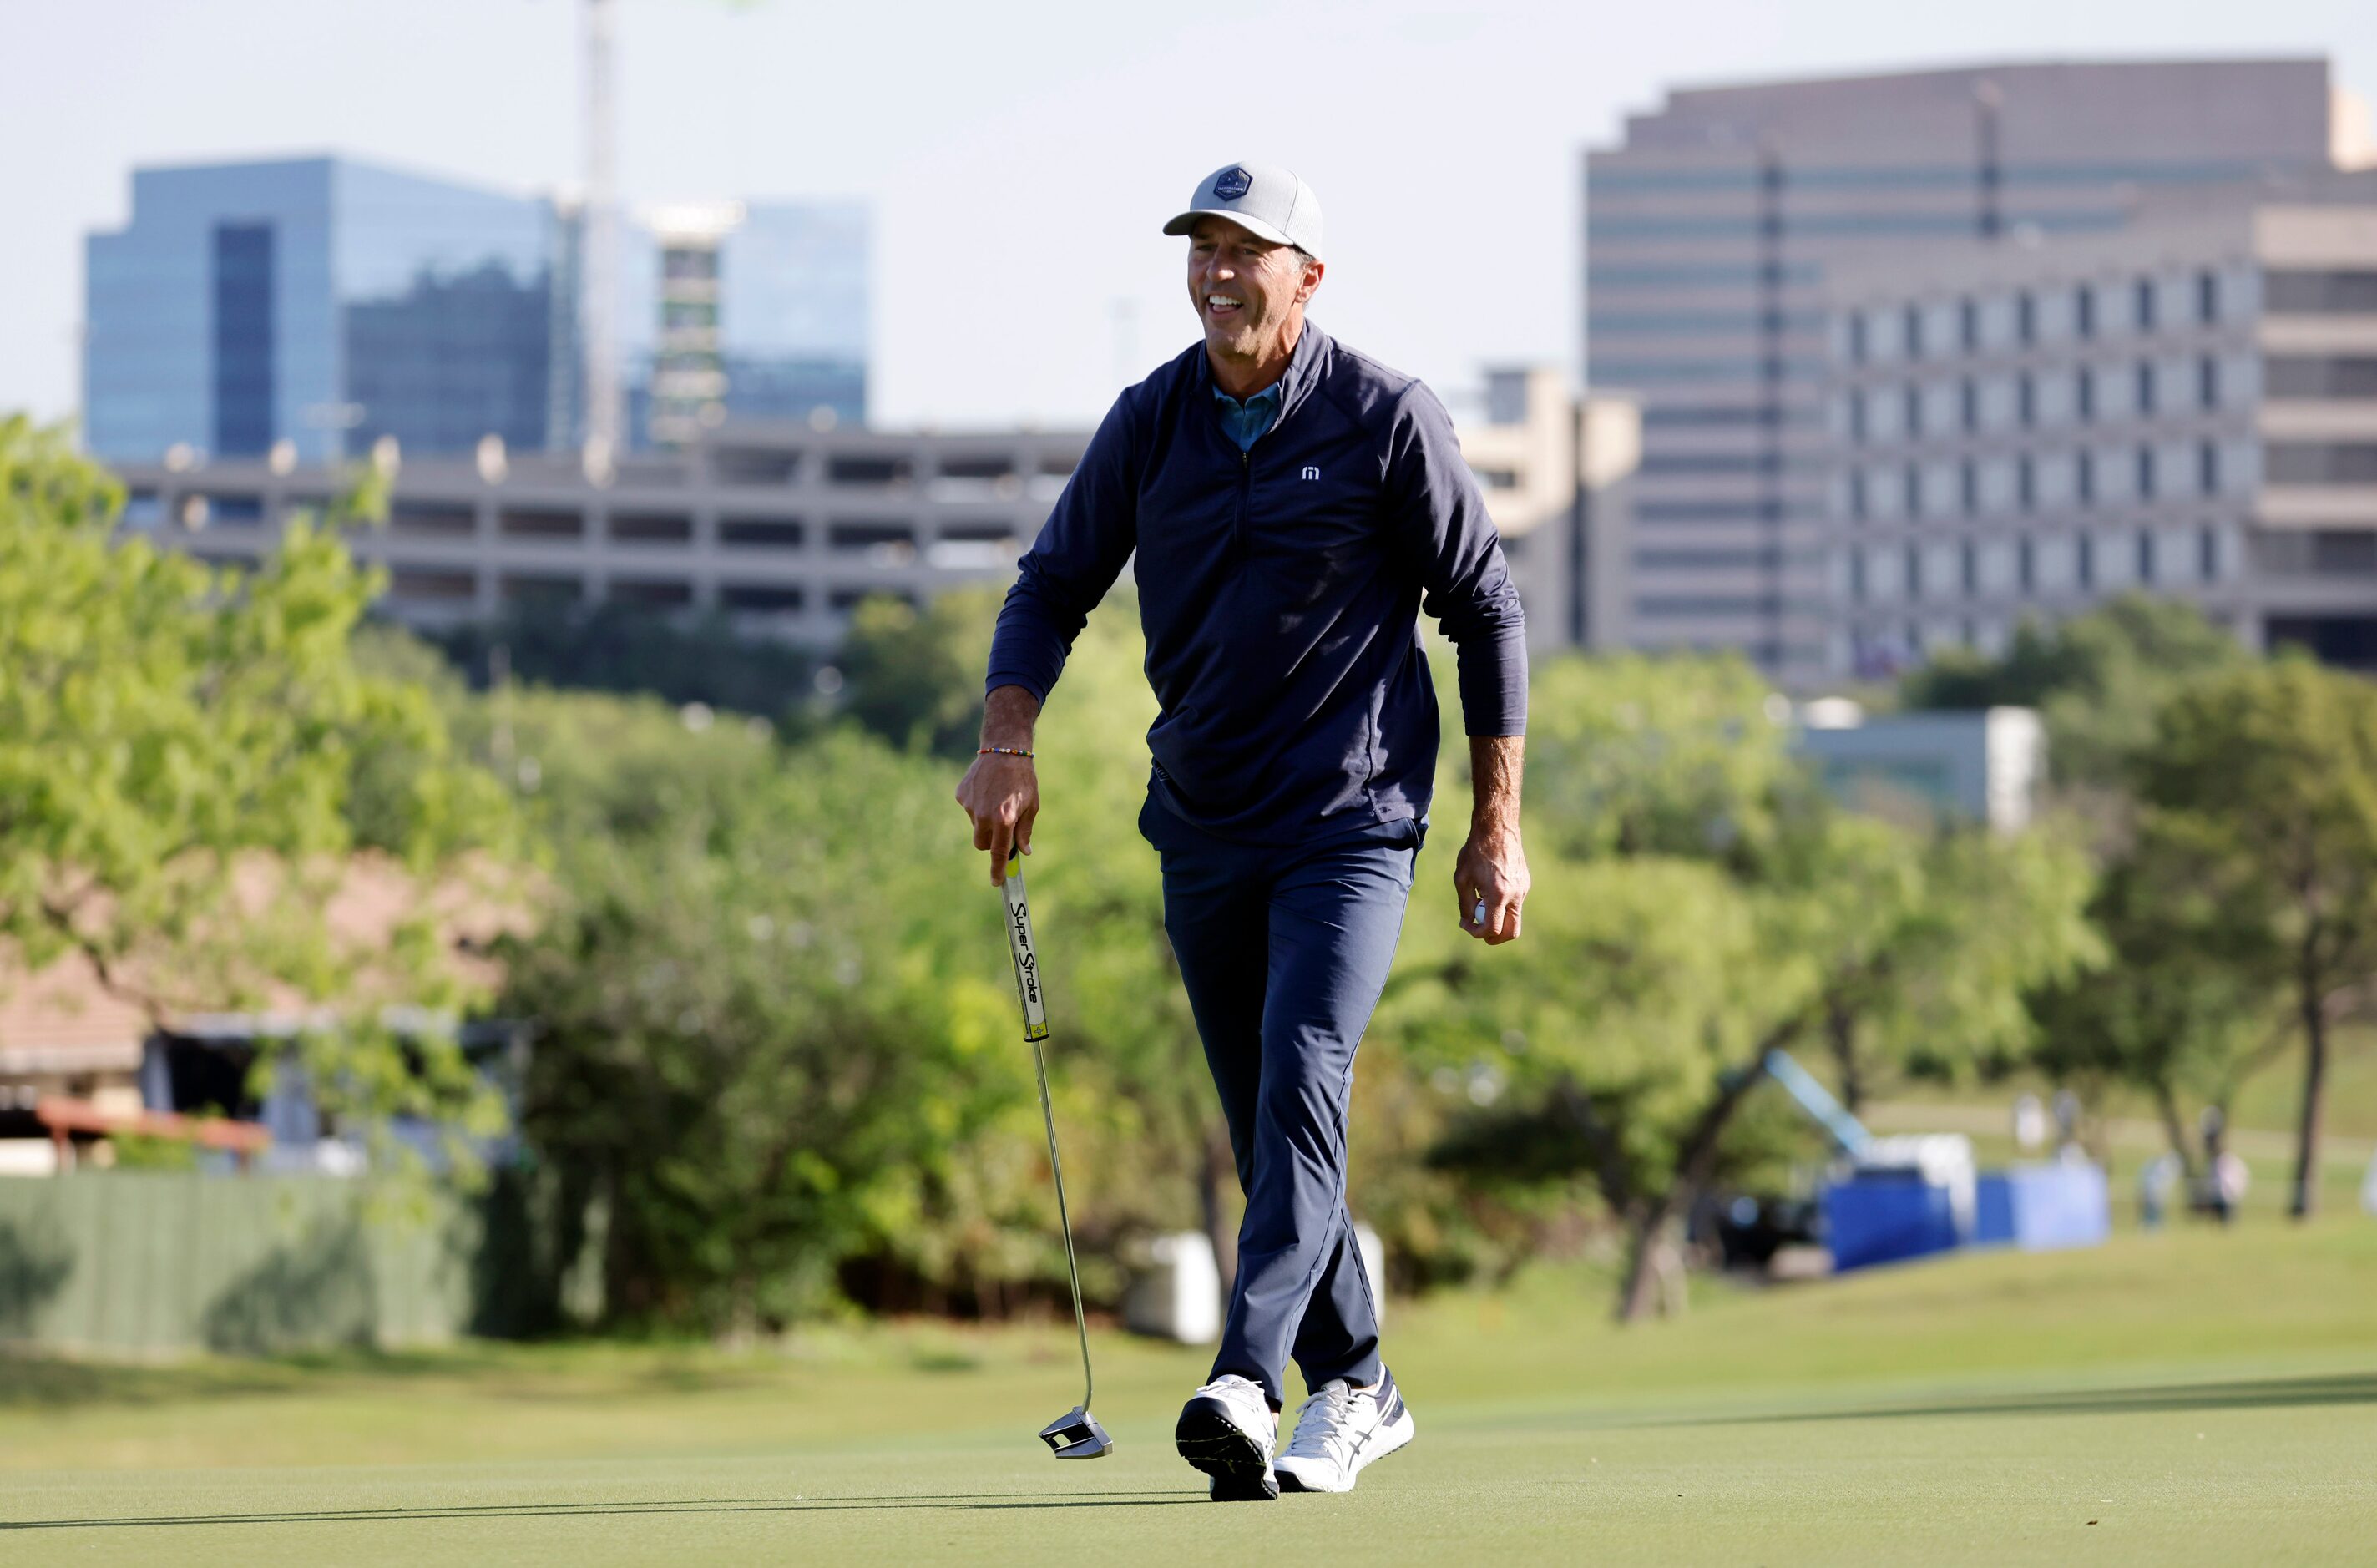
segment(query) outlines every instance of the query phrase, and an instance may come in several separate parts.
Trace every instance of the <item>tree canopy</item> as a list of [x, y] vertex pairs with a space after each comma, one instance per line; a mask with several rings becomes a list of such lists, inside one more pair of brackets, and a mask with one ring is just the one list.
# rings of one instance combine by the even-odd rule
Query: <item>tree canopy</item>
[[486, 1107], [449, 1041], [415, 1036], [404, 1053], [382, 1027], [372, 999], [448, 1013], [468, 999], [466, 980], [442, 950], [426, 899], [369, 952], [342, 947], [322, 910], [359, 851], [392, 856], [424, 892], [457, 871], [466, 852], [508, 842], [506, 803], [483, 772], [458, 756], [436, 708], [416, 686], [367, 674], [352, 657], [351, 637], [381, 581], [350, 556], [338, 529], [379, 510], [381, 486], [366, 473], [326, 518], [290, 519], [275, 550], [252, 569], [226, 569], [113, 533], [122, 490], [65, 438], [18, 417], [0, 421], [0, 940], [24, 969], [78, 953], [110, 988], [162, 1020], [178, 1011], [238, 1010], [289, 991], [340, 1010], [291, 1044], [317, 1068], [317, 1092], [328, 1106], [367, 1115], [417, 1109], [461, 1113], [484, 1127]]

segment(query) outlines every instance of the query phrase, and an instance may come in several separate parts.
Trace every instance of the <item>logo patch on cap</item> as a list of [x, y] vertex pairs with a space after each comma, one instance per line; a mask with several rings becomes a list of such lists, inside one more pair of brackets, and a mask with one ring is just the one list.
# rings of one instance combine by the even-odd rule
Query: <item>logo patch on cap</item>
[[1215, 197], [1226, 201], [1236, 201], [1248, 194], [1251, 186], [1251, 175], [1242, 167], [1233, 166], [1216, 177], [1213, 188]]

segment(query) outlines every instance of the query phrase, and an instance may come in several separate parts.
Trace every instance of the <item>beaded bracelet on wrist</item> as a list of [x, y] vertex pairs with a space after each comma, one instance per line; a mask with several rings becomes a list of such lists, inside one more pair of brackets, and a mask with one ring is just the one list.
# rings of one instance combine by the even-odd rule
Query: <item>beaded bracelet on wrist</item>
[[994, 754], [1031, 760], [1036, 755], [1033, 749], [1005, 747], [993, 746], [978, 748], [977, 755], [989, 755]]

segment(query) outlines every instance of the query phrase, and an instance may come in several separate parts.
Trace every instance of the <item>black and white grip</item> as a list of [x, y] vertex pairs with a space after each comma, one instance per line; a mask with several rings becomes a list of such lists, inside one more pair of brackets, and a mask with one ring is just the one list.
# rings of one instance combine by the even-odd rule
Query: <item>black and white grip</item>
[[1011, 856], [1001, 888], [1006, 913], [1009, 937], [1024, 1023], [1024, 1037], [1029, 1041], [1041, 1041], [1048, 1036], [1045, 1008], [1022, 874], [1021, 856]]

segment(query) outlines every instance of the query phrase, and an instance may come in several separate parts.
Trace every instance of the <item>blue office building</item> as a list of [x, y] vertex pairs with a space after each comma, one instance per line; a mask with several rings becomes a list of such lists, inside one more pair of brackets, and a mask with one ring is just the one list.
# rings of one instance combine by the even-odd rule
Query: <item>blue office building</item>
[[[178, 446], [216, 457], [261, 456], [286, 439], [301, 462], [356, 456], [388, 435], [408, 453], [464, 453], [492, 434], [515, 449], [573, 448], [582, 437], [578, 213], [556, 204], [327, 157], [135, 171], [130, 222], [88, 239], [84, 430], [94, 454], [122, 461], [154, 461]], [[664, 289], [663, 254], [675, 241], [648, 222], [624, 222], [617, 324], [633, 444], [651, 439], [654, 381], [670, 332], [683, 358], [687, 324], [721, 378], [716, 416], [863, 425], [867, 415], [868, 220], [860, 205], [780, 203], [728, 204], [706, 256], [678, 255], [711, 277]]]
[[856, 204], [752, 203], [744, 221], [721, 243], [721, 323], [729, 413], [735, 417], [812, 419], [822, 407], [848, 425], [864, 425], [867, 410], [868, 316], [868, 221], [866, 209]]
[[89, 447], [103, 458], [152, 459], [179, 445], [219, 456], [260, 455], [285, 438], [302, 461], [352, 456], [388, 434], [412, 451], [461, 451], [491, 432], [520, 447], [547, 444], [556, 330], [569, 306], [552, 289], [557, 223], [546, 203], [327, 157], [136, 171], [130, 222], [88, 239], [85, 421]]

